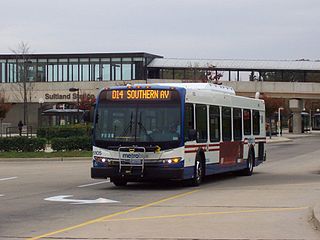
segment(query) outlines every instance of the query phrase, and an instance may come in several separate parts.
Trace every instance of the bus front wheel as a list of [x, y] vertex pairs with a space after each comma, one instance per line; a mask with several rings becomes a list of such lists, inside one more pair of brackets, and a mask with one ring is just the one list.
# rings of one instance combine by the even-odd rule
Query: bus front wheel
[[127, 182], [124, 178], [120, 177], [118, 178], [111, 178], [110, 180], [114, 185], [119, 187], [122, 186], [126, 186], [127, 184]]
[[201, 158], [199, 154], [196, 158], [194, 170], [194, 175], [192, 179], [191, 180], [191, 186], [198, 186], [202, 183], [203, 179], [204, 172], [203, 163]]

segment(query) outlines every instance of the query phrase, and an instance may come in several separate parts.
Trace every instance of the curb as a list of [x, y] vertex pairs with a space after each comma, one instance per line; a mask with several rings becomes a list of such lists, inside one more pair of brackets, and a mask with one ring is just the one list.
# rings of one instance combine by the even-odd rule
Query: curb
[[320, 205], [317, 205], [313, 207], [312, 214], [312, 221], [315, 226], [316, 230], [320, 230]]
[[90, 161], [93, 159], [90, 157], [54, 157], [52, 158], [0, 158], [0, 162], [22, 162], [39, 161], [37, 162], [46, 161], [50, 161], [54, 162], [61, 161]]

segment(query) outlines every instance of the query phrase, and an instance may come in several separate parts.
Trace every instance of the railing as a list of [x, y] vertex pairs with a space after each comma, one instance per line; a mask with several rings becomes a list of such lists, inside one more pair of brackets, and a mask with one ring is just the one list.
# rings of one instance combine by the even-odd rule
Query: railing
[[33, 137], [32, 136], [33, 134], [33, 130], [32, 126], [23, 126], [21, 130], [21, 132], [19, 128], [20, 127], [7, 127], [6, 130], [6, 137], [19, 136]]

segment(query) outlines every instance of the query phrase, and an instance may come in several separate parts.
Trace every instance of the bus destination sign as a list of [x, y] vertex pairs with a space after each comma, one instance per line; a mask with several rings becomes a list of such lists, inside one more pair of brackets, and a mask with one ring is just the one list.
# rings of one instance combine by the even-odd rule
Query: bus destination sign
[[107, 97], [109, 99], [117, 101], [117, 100], [121, 101], [122, 100], [158, 100], [162, 101], [171, 100], [173, 91], [168, 90], [148, 89], [131, 89], [127, 90], [111, 90]]

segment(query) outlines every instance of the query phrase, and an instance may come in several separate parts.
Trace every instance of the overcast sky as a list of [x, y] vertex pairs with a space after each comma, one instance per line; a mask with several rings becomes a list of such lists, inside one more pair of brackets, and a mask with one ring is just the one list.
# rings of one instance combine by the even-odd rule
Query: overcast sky
[[131, 52], [142, 51], [161, 55], [170, 58], [233, 59], [320, 59], [320, 0], [314, 0], [49, 0], [0, 0], [0, 53], [10, 53], [10, 49], [16, 49], [19, 42], [23, 41], [30, 45], [32, 53], [66, 53], [89, 52]]

